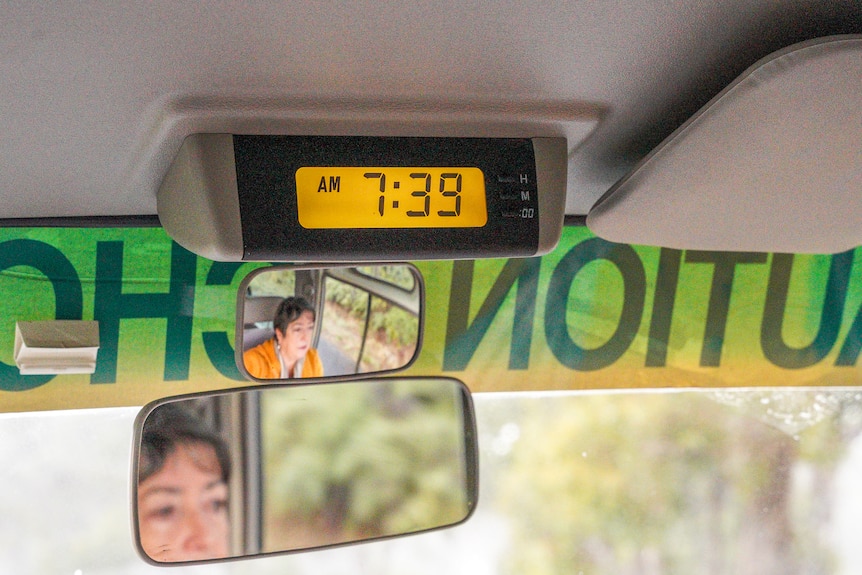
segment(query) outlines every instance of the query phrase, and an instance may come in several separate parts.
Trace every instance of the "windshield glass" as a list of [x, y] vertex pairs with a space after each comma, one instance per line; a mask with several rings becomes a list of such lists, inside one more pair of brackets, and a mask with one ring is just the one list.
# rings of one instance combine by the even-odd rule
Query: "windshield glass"
[[[172, 573], [366, 573], [370, 574], [433, 573], [495, 574], [536, 573], [753, 573], [806, 572], [845, 574], [860, 572], [862, 557], [857, 541], [862, 515], [862, 498], [857, 487], [862, 481], [862, 392], [854, 390], [767, 390], [740, 391], [476, 394], [481, 462], [480, 504], [472, 520], [456, 528], [381, 543], [217, 565], [173, 568]], [[0, 473], [0, 508], [3, 512], [0, 564], [4, 573], [131, 574], [159, 572], [138, 559], [132, 543], [128, 499], [129, 466], [135, 408], [102, 409], [0, 415], [0, 451], [5, 465]]]

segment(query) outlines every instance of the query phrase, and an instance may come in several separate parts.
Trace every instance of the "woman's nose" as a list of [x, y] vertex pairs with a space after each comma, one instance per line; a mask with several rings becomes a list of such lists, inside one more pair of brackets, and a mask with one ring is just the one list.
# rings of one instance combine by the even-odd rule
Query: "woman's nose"
[[202, 550], [207, 548], [210, 544], [211, 535], [207, 524], [200, 513], [196, 512], [190, 512], [186, 514], [185, 526], [187, 535], [186, 540], [186, 548], [192, 550]]

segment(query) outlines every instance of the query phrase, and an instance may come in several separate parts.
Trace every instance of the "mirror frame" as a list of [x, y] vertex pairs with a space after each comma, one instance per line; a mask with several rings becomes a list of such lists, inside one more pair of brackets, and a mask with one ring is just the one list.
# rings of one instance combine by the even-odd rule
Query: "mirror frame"
[[[235, 362], [240, 374], [248, 380], [263, 384], [288, 383], [296, 385], [298, 381], [313, 383], [346, 381], [391, 375], [408, 369], [416, 360], [421, 352], [425, 326], [425, 315], [426, 303], [424, 278], [420, 270], [413, 264], [406, 262], [353, 262], [351, 263], [321, 264], [276, 264], [259, 268], [252, 271], [242, 280], [237, 292], [235, 336], [234, 340]], [[418, 301], [418, 329], [416, 347], [413, 355], [407, 363], [397, 368], [378, 371], [310, 378], [284, 379], [263, 379], [257, 378], [248, 373], [243, 360], [244, 303], [246, 291], [249, 285], [257, 276], [269, 271], [278, 270], [302, 271], [307, 270], [345, 270], [363, 267], [388, 266], [403, 265], [411, 271], [415, 281]], [[363, 290], [363, 284], [373, 283], [378, 280], [369, 276], [364, 276], [353, 284], [343, 277], [337, 278]], [[396, 304], [406, 310], [413, 296], [404, 289], [406, 295], [402, 305]], [[319, 335], [321, 321], [317, 320], [315, 328], [315, 335]]]
[[140, 449], [144, 422], [156, 408], [166, 404], [193, 399], [236, 393], [260, 391], [284, 387], [283, 383], [232, 388], [224, 390], [199, 392], [162, 398], [151, 402], [142, 407], [135, 418], [130, 469], [129, 498], [133, 546], [143, 561], [152, 566], [165, 567], [212, 564], [319, 551], [428, 533], [462, 525], [470, 519], [478, 506], [479, 496], [479, 465], [478, 432], [472, 392], [461, 380], [448, 376], [395, 376], [381, 377], [373, 376], [358, 380], [354, 379], [325, 381], [321, 378], [307, 378], [290, 387], [294, 388], [318, 385], [327, 385], [351, 382], [361, 386], [364, 381], [409, 380], [421, 381], [434, 380], [449, 380], [462, 391], [463, 407], [463, 432], [466, 478], [465, 491], [468, 508], [464, 517], [457, 522], [411, 532], [380, 536], [360, 540], [334, 543], [315, 547], [264, 552], [213, 559], [167, 562], [154, 561], [145, 551], [141, 545], [139, 512], [137, 501], [138, 478], [140, 463]]

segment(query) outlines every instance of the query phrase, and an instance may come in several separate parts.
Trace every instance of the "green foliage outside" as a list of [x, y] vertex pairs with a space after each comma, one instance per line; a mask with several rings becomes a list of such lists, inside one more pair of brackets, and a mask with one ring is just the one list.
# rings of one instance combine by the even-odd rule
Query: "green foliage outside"
[[280, 271], [270, 270], [256, 276], [249, 284], [249, 290], [252, 295], [257, 296], [270, 296], [275, 295], [283, 297], [287, 297], [295, 294], [295, 272], [292, 270], [286, 270]]
[[[365, 373], [403, 367], [415, 353], [419, 326], [418, 317], [376, 296], [371, 296], [365, 291], [332, 278], [327, 278], [325, 286], [326, 305], [321, 336], [336, 345], [344, 355], [354, 360], [359, 359], [359, 371]], [[366, 319], [368, 319], [368, 337], [364, 339]]]
[[265, 393], [262, 407], [264, 458], [265, 549], [293, 548], [426, 529], [462, 519], [468, 510], [464, 494], [465, 477], [460, 407], [449, 386], [430, 381], [420, 382], [392, 381], [307, 388], [315, 396], [314, 401], [296, 400], [293, 394]]
[[[377, 334], [382, 339], [395, 345], [406, 345], [415, 343], [418, 326], [418, 318], [412, 314], [377, 297], [372, 297], [371, 314], [369, 328], [371, 332]], [[368, 292], [339, 281], [327, 280], [325, 296], [327, 304], [331, 303], [335, 304], [355, 319], [364, 321], [368, 306]], [[412, 282], [412, 277], [405, 266], [375, 266], [378, 277], [388, 270], [394, 270], [389, 277], [381, 278], [397, 285], [402, 284], [404, 280], [402, 276], [406, 273]]]
[[[823, 533], [827, 533], [834, 467], [862, 426], [862, 414], [855, 408], [859, 393], [773, 393], [765, 390], [762, 395], [742, 392], [734, 399], [730, 393], [561, 395], [508, 407], [511, 412], [496, 417], [497, 436], [479, 438], [497, 454], [482, 461], [484, 471], [504, 478], [491, 495], [511, 522], [513, 545], [506, 559], [507, 573], [531, 575], [570, 573], [650, 575], [654, 574], [695, 574], [832, 573], [834, 561]], [[807, 397], [805, 405], [799, 405], [799, 396]]]
[[404, 265], [399, 264], [395, 265], [361, 266], [357, 268], [360, 273], [383, 280], [400, 287], [408, 291], [412, 290], [415, 284], [415, 279], [409, 268]]

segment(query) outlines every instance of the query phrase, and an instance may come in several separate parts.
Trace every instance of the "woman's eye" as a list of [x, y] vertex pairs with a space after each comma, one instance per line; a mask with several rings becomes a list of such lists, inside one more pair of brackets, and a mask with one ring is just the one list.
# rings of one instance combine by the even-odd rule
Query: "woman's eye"
[[153, 510], [148, 514], [151, 517], [164, 520], [173, 517], [176, 511], [175, 506], [163, 506], [165, 507], [160, 507]]

